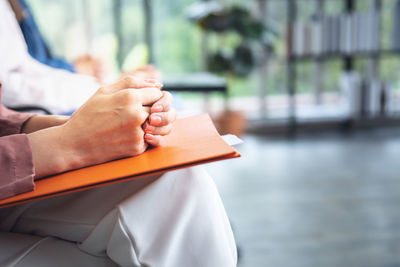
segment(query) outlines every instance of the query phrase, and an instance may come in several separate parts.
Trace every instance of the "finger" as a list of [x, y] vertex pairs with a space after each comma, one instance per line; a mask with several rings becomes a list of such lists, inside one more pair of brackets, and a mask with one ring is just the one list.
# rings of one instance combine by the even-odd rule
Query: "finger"
[[171, 124], [166, 125], [166, 126], [157, 127], [150, 125], [147, 121], [144, 125], [144, 128], [143, 128], [145, 132], [154, 135], [159, 135], [164, 136], [170, 134], [171, 130], [172, 132], [173, 125]]
[[104, 87], [103, 86], [103, 91], [109, 93], [113, 93], [121, 90], [126, 89], [132, 88], [137, 89], [149, 87], [153, 87], [160, 88], [162, 87], [161, 83], [156, 82], [152, 80], [147, 80], [132, 76], [126, 76], [111, 85], [108, 85]]
[[147, 148], [149, 143], [147, 143], [143, 138], [141, 142], [139, 143], [141, 144], [135, 144], [134, 148], [130, 150], [128, 156], [136, 156], [141, 154], [145, 152]]
[[131, 105], [138, 106], [148, 106], [150, 109], [150, 106], [162, 97], [162, 95], [161, 91], [157, 88], [146, 88], [144, 89], [127, 89], [119, 91], [113, 94], [109, 95], [109, 97], [113, 99], [118, 103], [125, 106], [133, 106]]
[[173, 101], [173, 97], [171, 93], [166, 91], [162, 91], [163, 95], [162, 98], [153, 104], [151, 111], [152, 113], [161, 112], [166, 112], [170, 110]]
[[136, 69], [136, 70], [141, 71], [156, 71], [156, 69], [153, 65], [149, 64], [142, 66]]
[[155, 113], [151, 113], [150, 118], [149, 116], [150, 125], [158, 127], [165, 126], [174, 122], [176, 118], [176, 111], [175, 109], [171, 109], [171, 110], [167, 112]]
[[162, 145], [162, 136], [155, 135], [149, 134], [145, 134], [144, 138], [147, 143], [153, 146], [157, 147]]
[[148, 124], [148, 121], [150, 113], [149, 110], [151, 109], [148, 107], [142, 107], [140, 114], [140, 123], [142, 126], [143, 132], [145, 128], [146, 127], [144, 126]]
[[140, 102], [143, 106], [150, 106], [152, 105], [162, 97], [162, 92], [157, 88], [145, 88], [143, 89], [131, 89], [135, 92], [136, 92]]
[[144, 113], [145, 111], [146, 113], [146, 114], [150, 115], [150, 107], [148, 106], [143, 106]]
[[159, 80], [150, 78], [146, 78], [148, 79], [144, 79], [144, 81], [149, 83], [154, 84], [154, 87], [161, 88], [163, 87], [163, 85]]

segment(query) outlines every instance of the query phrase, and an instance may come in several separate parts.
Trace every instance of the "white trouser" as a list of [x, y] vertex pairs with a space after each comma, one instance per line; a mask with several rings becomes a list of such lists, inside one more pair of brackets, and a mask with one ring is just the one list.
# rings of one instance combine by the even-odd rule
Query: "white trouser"
[[115, 263], [121, 266], [192, 267], [227, 267], [236, 266], [236, 248], [231, 228], [222, 203], [214, 183], [202, 168], [198, 167], [170, 172], [162, 175], [124, 182], [90, 190], [38, 201], [0, 210], [0, 266], [115, 266]]

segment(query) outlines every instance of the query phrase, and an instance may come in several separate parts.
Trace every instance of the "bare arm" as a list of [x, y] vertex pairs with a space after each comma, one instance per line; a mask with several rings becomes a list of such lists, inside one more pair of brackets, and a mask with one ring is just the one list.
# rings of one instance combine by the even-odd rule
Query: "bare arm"
[[69, 118], [69, 116], [54, 115], [38, 115], [30, 118], [25, 124], [22, 129], [22, 133], [26, 133], [27, 134], [47, 128], [55, 126], [59, 126], [67, 122]]
[[[145, 106], [152, 105], [162, 98], [163, 94], [159, 89], [160, 85], [129, 77], [121, 80], [114, 84], [101, 88], [79, 109], [74, 113], [68, 121], [57, 126], [34, 131], [48, 124], [51, 120], [38, 118], [27, 124], [24, 131], [29, 132], [28, 136], [32, 149], [36, 178], [104, 162], [119, 158], [138, 155], [144, 152], [147, 147], [144, 137], [145, 133], [142, 128], [143, 123], [148, 119], [151, 109]], [[57, 118], [50, 118], [56, 122], [62, 122]]]

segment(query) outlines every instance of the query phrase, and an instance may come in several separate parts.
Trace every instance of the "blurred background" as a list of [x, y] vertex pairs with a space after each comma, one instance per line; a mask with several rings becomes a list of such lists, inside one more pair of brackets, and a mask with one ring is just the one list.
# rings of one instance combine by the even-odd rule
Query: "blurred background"
[[44, 35], [54, 53], [71, 61], [84, 54], [100, 57], [114, 73], [152, 63], [160, 70], [166, 89], [175, 91], [176, 106], [182, 116], [204, 112], [211, 114], [221, 134], [232, 133], [241, 137], [245, 143], [237, 147], [243, 158], [210, 164], [206, 167], [216, 181], [234, 230], [240, 254], [239, 265], [248, 267], [271, 266], [400, 266], [400, 137], [400, 0], [223, 0], [215, 1], [167, 0], [29, 0], [29, 4]]

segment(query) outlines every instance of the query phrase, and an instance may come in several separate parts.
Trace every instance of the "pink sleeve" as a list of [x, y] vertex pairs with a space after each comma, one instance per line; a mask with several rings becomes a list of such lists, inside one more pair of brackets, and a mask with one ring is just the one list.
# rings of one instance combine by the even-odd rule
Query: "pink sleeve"
[[[34, 116], [34, 114], [28, 113], [22, 113], [13, 111], [8, 109], [4, 106], [0, 104], [0, 137], [14, 134], [18, 134], [21, 133], [22, 127], [27, 120], [33, 116]], [[1, 93], [1, 87], [0, 89], [0, 95]]]
[[25, 134], [17, 134], [8, 136], [0, 137], [0, 199], [2, 199], [33, 190], [34, 188], [34, 169], [31, 149], [28, 138]]
[[[34, 114], [25, 113], [21, 113], [9, 110], [0, 103], [0, 199], [2, 199], [32, 190], [34, 189], [34, 173], [33, 158], [29, 140], [26, 134], [21, 134], [21, 130], [24, 123]], [[0, 83], [0, 101], [1, 99], [1, 85]]]

